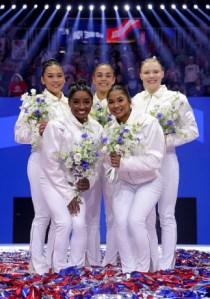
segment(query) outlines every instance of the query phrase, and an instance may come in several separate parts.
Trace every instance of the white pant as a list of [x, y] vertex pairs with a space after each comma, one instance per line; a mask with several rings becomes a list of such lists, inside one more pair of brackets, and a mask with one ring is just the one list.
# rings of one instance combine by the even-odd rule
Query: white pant
[[88, 232], [87, 255], [87, 264], [92, 265], [101, 265], [100, 242], [100, 228], [101, 202], [102, 196], [104, 200], [106, 219], [106, 251], [105, 256], [103, 261], [103, 265], [110, 264], [116, 264], [117, 260], [117, 251], [115, 239], [114, 222], [112, 207], [112, 190], [113, 186], [106, 181], [103, 173], [97, 182], [96, 182], [94, 186], [89, 192], [87, 203], [86, 220], [88, 227]]
[[123, 273], [137, 271], [148, 272], [150, 268], [150, 260], [151, 256], [150, 251], [150, 239], [147, 227], [147, 221], [160, 196], [162, 188], [162, 178], [160, 175], [152, 181], [139, 185], [135, 185], [122, 181], [117, 182], [114, 188], [113, 206], [116, 228], [116, 238], [120, 255], [122, 266]]
[[31, 154], [28, 162], [28, 166], [27, 170], [29, 179], [33, 205], [34, 209], [34, 213], [35, 213], [31, 228], [30, 237], [30, 253], [31, 257], [30, 264], [29, 268], [30, 272], [34, 272], [39, 274], [43, 274], [49, 270], [43, 253], [43, 249], [44, 245], [47, 228], [49, 224], [50, 219], [50, 215], [46, 203], [43, 198], [40, 187], [40, 173], [41, 169], [40, 162], [40, 152], [35, 152]]
[[158, 269], [173, 269], [175, 265], [175, 255], [177, 239], [177, 228], [175, 216], [175, 208], [177, 199], [179, 178], [179, 166], [176, 153], [174, 152], [167, 152], [167, 153], [164, 159], [163, 165], [161, 169], [161, 173], [163, 177], [163, 190], [160, 198], [158, 202], [158, 211], [160, 220], [161, 232], [161, 256], [159, 262]]
[[[53, 238], [50, 242], [53, 246], [51, 261], [52, 269], [54, 272], [58, 272], [62, 269], [71, 266], [84, 266], [85, 262], [85, 252], [87, 240], [87, 226], [85, 220], [86, 202], [82, 194], [82, 200], [83, 204], [80, 205], [80, 213], [76, 216], [71, 216], [68, 209], [65, 201], [62, 197], [45, 177], [42, 172], [41, 177], [41, 186], [42, 192], [48, 208], [52, 221], [52, 222], [55, 227], [55, 232], [56, 233], [52, 234]], [[69, 245], [69, 240], [71, 231], [72, 233], [70, 243], [70, 254], [69, 261], [67, 261], [67, 257]]]

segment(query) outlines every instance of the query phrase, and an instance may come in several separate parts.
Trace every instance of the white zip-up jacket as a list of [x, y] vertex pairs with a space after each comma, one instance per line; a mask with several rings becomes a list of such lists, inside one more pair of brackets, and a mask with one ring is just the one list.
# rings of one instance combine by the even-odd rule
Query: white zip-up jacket
[[[50, 107], [50, 111], [48, 116], [49, 120], [54, 119], [58, 117], [62, 117], [69, 114], [70, 109], [68, 104], [68, 100], [62, 93], [62, 96], [60, 100], [46, 89], [45, 89], [43, 93], [44, 97], [47, 98], [50, 103], [51, 103]], [[19, 116], [15, 125], [15, 141], [22, 144], [31, 144], [32, 132], [32, 128], [30, 124], [25, 122], [24, 121], [24, 111], [22, 110], [19, 115]], [[39, 135], [36, 147], [32, 150], [35, 151], [41, 151], [42, 145], [42, 136]]]
[[[85, 124], [81, 124], [73, 115], [70, 110], [70, 116], [65, 118], [58, 119], [49, 121], [49, 122], [43, 134], [43, 146], [41, 156], [41, 163], [44, 175], [50, 182], [51, 184], [63, 198], [66, 202], [67, 206], [75, 196], [75, 192], [73, 186], [68, 183], [73, 183], [73, 176], [72, 179], [67, 169], [63, 167], [58, 157], [58, 152], [70, 152], [76, 144], [79, 144], [82, 138], [81, 135], [86, 132], [89, 136], [95, 140], [101, 140], [103, 129], [101, 125], [96, 121], [89, 117]], [[90, 183], [90, 188], [93, 186], [98, 177], [98, 173], [100, 173], [101, 163], [103, 163], [99, 160], [96, 166], [96, 171], [94, 177], [88, 178]], [[42, 174], [41, 177], [42, 180]]]
[[[180, 93], [179, 92], [180, 99], [184, 104], [180, 110], [180, 114], [182, 122], [182, 126], [181, 129], [184, 134], [176, 134], [176, 133], [165, 135], [166, 142], [166, 150], [169, 151], [174, 150], [175, 147], [192, 141], [198, 137], [198, 129], [192, 109], [185, 95]], [[170, 104], [174, 99], [177, 93], [176, 91], [171, 91], [167, 89], [165, 85], [161, 85], [159, 89], [155, 93], [151, 94], [147, 91], [143, 91], [132, 98], [132, 103], [133, 109], [137, 109], [141, 113], [148, 113], [153, 110], [155, 105], [163, 105]]]
[[[138, 128], [138, 132], [136, 136], [140, 139], [140, 143], [136, 145], [136, 147], [132, 153], [132, 155], [128, 157], [121, 157], [120, 164], [118, 171], [118, 178], [132, 184], [139, 184], [147, 182], [157, 177], [158, 174], [161, 167], [165, 152], [165, 144], [163, 132], [161, 127], [158, 122], [158, 120], [153, 117], [149, 115], [143, 114], [138, 111], [132, 110], [126, 124], [130, 125], [138, 123], [142, 125]], [[104, 136], [110, 136], [112, 132], [115, 127], [119, 126], [119, 125], [115, 118], [111, 123], [105, 126], [104, 131]], [[104, 166], [107, 171], [111, 167], [111, 163], [110, 158], [106, 156], [104, 160]]]

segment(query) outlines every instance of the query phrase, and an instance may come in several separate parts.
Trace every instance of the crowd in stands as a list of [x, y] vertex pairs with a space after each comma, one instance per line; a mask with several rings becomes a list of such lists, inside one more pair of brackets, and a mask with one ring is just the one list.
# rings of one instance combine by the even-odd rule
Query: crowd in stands
[[48, 58], [53, 57], [57, 59], [62, 65], [64, 69], [66, 80], [64, 90], [64, 94], [68, 95], [68, 85], [81, 78], [84, 79], [91, 85], [91, 78], [94, 67], [101, 62], [109, 62], [113, 67], [116, 74], [116, 83], [126, 85], [131, 96], [142, 90], [142, 83], [139, 78], [139, 68], [142, 60], [148, 57], [155, 56], [159, 59], [164, 67], [165, 75], [163, 83], [171, 90], [178, 90], [189, 96], [210, 96], [210, 59], [208, 46], [204, 48], [200, 46], [179, 48], [171, 46], [170, 50], [171, 54], [172, 60], [161, 54], [161, 48], [158, 52], [151, 43], [147, 48], [144, 55], [138, 47], [137, 43], [125, 44], [115, 45], [111, 44], [101, 45], [96, 45], [90, 44], [88, 45], [78, 44], [71, 53], [59, 50], [55, 53], [49, 51], [46, 47], [42, 49], [39, 54], [35, 56], [29, 55], [28, 59], [22, 60], [12, 60], [9, 55], [9, 50], [6, 56], [0, 59], [0, 96], [19, 96], [27, 90], [34, 88], [39, 92], [44, 88], [39, 84], [41, 74], [42, 62]]

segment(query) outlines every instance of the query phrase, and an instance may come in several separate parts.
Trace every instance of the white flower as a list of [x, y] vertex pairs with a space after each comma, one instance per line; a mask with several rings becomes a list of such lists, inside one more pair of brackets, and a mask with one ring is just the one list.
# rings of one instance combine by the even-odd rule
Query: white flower
[[107, 146], [103, 146], [101, 150], [102, 153], [106, 153], [108, 150]]
[[32, 96], [36, 95], [36, 90], [35, 89], [31, 89], [30, 91]]
[[74, 157], [75, 163], [81, 162], [81, 154], [79, 153], [75, 153], [73, 159]]

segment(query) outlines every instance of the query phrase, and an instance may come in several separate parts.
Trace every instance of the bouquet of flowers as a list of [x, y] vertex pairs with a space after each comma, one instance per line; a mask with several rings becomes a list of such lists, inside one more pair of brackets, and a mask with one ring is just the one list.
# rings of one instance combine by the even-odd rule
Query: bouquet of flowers
[[[109, 156], [115, 153], [120, 156], [125, 157], [129, 157], [132, 153], [132, 152], [140, 142], [140, 138], [138, 136], [138, 130], [141, 126], [140, 122], [132, 125], [125, 124], [122, 124], [112, 130], [110, 136], [108, 137], [103, 137], [102, 139], [102, 143], [103, 145], [101, 151]], [[107, 170], [106, 175], [109, 180], [109, 181], [113, 181], [117, 179], [117, 175], [116, 168], [112, 167], [111, 168]]]
[[26, 123], [30, 124], [32, 128], [32, 135], [31, 140], [32, 150], [37, 144], [37, 140], [39, 135], [39, 131], [38, 124], [40, 120], [47, 119], [50, 108], [50, 103], [44, 95], [45, 94], [36, 94], [36, 90], [35, 89], [31, 89], [31, 94], [28, 93], [28, 92], [22, 95], [21, 99], [23, 102], [21, 107], [19, 108], [24, 112], [23, 121]]
[[[84, 133], [80, 136], [82, 137], [81, 142], [73, 147], [72, 151], [68, 152], [61, 152], [57, 154], [61, 162], [67, 170], [67, 179], [69, 183], [75, 186], [78, 181], [83, 178], [89, 178], [95, 174], [96, 163], [100, 157], [99, 148], [101, 143], [92, 139], [88, 137], [87, 133]], [[81, 202], [80, 195], [80, 191], [75, 187], [75, 196], [79, 202]], [[72, 180], [73, 177], [73, 182]]]
[[112, 114], [108, 112], [107, 107], [105, 107], [99, 102], [95, 103], [97, 104], [93, 104], [90, 114], [90, 116], [99, 122], [103, 127], [109, 122], [110, 122], [113, 118]]
[[165, 135], [177, 133], [178, 134], [186, 134], [181, 131], [182, 123], [182, 122], [180, 114], [181, 108], [182, 110], [185, 104], [182, 100], [180, 100], [179, 92], [177, 92], [174, 98], [170, 104], [164, 105], [155, 105], [154, 108], [150, 113], [153, 116], [158, 119], [159, 122], [162, 128]]

